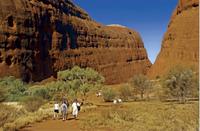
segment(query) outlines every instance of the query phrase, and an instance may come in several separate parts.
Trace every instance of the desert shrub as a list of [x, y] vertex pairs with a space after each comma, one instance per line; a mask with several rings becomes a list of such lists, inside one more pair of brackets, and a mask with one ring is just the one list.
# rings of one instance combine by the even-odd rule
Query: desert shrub
[[101, 114], [101, 115], [104, 119], [105, 120], [111, 121], [115, 123], [120, 123], [124, 121], [128, 121], [132, 122], [133, 120], [134, 115], [132, 111], [130, 110], [125, 110], [113, 109], [108, 111], [106, 110], [102, 111]]
[[1, 88], [0, 89], [0, 102], [2, 102], [6, 100], [6, 93], [5, 89]]
[[133, 93], [131, 92], [133, 92], [129, 86], [122, 86], [121, 88], [120, 86], [119, 92], [120, 98], [121, 98], [125, 101], [129, 100], [133, 95]]
[[48, 99], [47, 100], [51, 98], [50, 93], [49, 95], [49, 90], [46, 88], [38, 88], [39, 89], [35, 89], [33, 92], [33, 96], [40, 97], [44, 99]]
[[89, 131], [105, 129], [109, 130], [120, 131], [122, 130], [127, 131], [180, 131], [178, 130], [187, 131], [193, 131], [198, 130], [199, 122], [198, 115], [199, 109], [198, 102], [195, 102], [188, 104], [183, 105], [171, 103], [155, 102], [136, 102], [122, 106], [121, 105], [120, 108], [115, 108], [120, 106], [118, 105], [116, 105], [111, 107], [107, 109], [102, 109], [102, 108], [98, 110], [98, 113], [92, 112], [94, 113], [90, 113], [88, 117], [85, 117], [83, 121], [81, 121], [81, 125], [83, 129]]
[[68, 94], [69, 89], [70, 91], [69, 83], [67, 83], [63, 81], [54, 81], [49, 83], [48, 83], [44, 85], [37, 85], [30, 87], [29, 88], [25, 93], [26, 95], [33, 96], [37, 96], [42, 98], [46, 100], [52, 100], [52, 99], [54, 100], [58, 98], [59, 100], [62, 96], [62, 94]]
[[26, 95], [42, 97], [43, 99], [52, 100], [59, 100], [66, 97], [70, 99], [73, 99], [77, 97], [77, 93], [81, 93], [85, 99], [86, 100], [88, 92], [93, 91], [91, 90], [99, 89], [103, 83], [104, 82], [104, 78], [97, 72], [90, 68], [83, 69], [76, 66], [70, 70], [67, 70], [58, 72], [58, 80], [56, 81], [51, 82], [44, 85], [38, 85], [30, 87], [23, 93]]
[[163, 86], [165, 91], [164, 93], [168, 94], [169, 99], [170, 98], [174, 98], [178, 99], [181, 103], [185, 103], [187, 97], [190, 97], [194, 91], [192, 90], [196, 89], [196, 92], [198, 88], [196, 86], [194, 79], [194, 74], [192, 70], [190, 69], [180, 67], [176, 67], [172, 69], [171, 69], [164, 79], [163, 82]]
[[199, 96], [199, 75], [194, 73], [193, 75], [192, 84], [193, 89], [192, 87], [190, 93], [191, 97], [193, 97], [198, 98]]
[[12, 122], [17, 118], [20, 116], [21, 116], [26, 113], [22, 110], [8, 105], [2, 104], [0, 104], [0, 127], [2, 127], [5, 123]]
[[58, 80], [63, 81], [66, 83], [67, 83], [68, 88], [67, 93], [75, 94], [76, 97], [77, 93], [78, 92], [79, 92], [86, 98], [89, 91], [93, 90], [98, 87], [102, 87], [100, 86], [105, 82], [104, 77], [94, 70], [90, 68], [81, 68], [77, 66], [76, 66], [71, 69], [72, 70], [67, 70], [58, 72]]
[[137, 95], [139, 93], [141, 97], [142, 100], [144, 98], [144, 94], [148, 94], [148, 90], [149, 92], [152, 87], [152, 84], [149, 79], [145, 76], [141, 74], [139, 75], [135, 75], [131, 81], [131, 84], [134, 89], [134, 91]]
[[23, 128], [28, 125], [36, 122], [41, 122], [43, 120], [48, 119], [51, 115], [52, 117], [52, 112], [48, 109], [41, 109], [43, 110], [39, 110], [36, 112], [30, 113], [30, 112], [27, 114], [17, 118], [13, 121], [8, 123], [5, 123], [3, 127], [3, 131], [12, 131], [21, 130], [19, 129]]
[[70, 90], [70, 86], [69, 83], [62, 81], [54, 81], [56, 82], [52, 82], [45, 85], [45, 88], [47, 88], [50, 96], [54, 99], [58, 96], [60, 97], [60, 95], [64, 94], [68, 94], [69, 90]]
[[79, 88], [78, 86], [80, 85], [75, 81], [71, 81], [67, 82], [58, 80], [59, 81], [48, 83], [50, 84], [48, 84], [44, 86], [48, 89], [49, 93], [49, 94], [53, 100], [62, 100], [63, 97], [68, 97], [70, 99], [74, 99], [78, 91], [77, 89]]
[[13, 123], [6, 123], [3, 127], [3, 131], [16, 131], [17, 129], [16, 130], [16, 125]]
[[116, 92], [115, 92], [110, 88], [104, 88], [102, 92], [102, 95], [105, 102], [109, 102], [113, 101], [113, 100], [116, 96]]
[[34, 112], [38, 110], [45, 102], [41, 97], [33, 96], [26, 96], [28, 97], [24, 97], [22, 101], [23, 104], [27, 111], [32, 112]]
[[9, 76], [11, 77], [7, 77], [0, 79], [0, 86], [1, 90], [5, 90], [3, 91], [8, 92], [4, 94], [6, 98], [5, 97], [6, 101], [17, 101], [22, 97], [24, 96], [24, 93], [27, 89], [27, 85], [23, 83], [20, 79], [16, 79], [15, 77]]

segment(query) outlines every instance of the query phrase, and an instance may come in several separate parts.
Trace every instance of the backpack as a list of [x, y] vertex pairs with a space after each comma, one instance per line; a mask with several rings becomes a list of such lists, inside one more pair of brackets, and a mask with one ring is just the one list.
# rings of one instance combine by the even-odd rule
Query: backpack
[[68, 105], [64, 104], [62, 106], [62, 111], [66, 111], [67, 110], [67, 106]]
[[78, 112], [79, 111], [81, 110], [81, 106], [79, 105], [77, 105]]

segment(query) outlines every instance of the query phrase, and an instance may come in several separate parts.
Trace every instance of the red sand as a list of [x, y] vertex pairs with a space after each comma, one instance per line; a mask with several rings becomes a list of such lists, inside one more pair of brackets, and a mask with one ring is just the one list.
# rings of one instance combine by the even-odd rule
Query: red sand
[[57, 120], [48, 120], [40, 123], [36, 123], [27, 127], [27, 128], [22, 129], [21, 131], [80, 131], [80, 129], [79, 122], [81, 118], [80, 118], [77, 120], [76, 120], [71, 117], [69, 117], [68, 120], [64, 121], [61, 120], [63, 119]]

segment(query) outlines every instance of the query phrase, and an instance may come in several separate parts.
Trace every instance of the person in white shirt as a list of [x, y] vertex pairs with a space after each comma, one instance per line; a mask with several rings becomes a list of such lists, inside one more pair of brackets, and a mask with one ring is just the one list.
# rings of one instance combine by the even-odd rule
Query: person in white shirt
[[78, 115], [78, 111], [77, 104], [77, 99], [75, 99], [72, 105], [72, 114], [74, 117], [76, 119]]
[[54, 119], [59, 117], [59, 106], [58, 102], [55, 102], [54, 107]]

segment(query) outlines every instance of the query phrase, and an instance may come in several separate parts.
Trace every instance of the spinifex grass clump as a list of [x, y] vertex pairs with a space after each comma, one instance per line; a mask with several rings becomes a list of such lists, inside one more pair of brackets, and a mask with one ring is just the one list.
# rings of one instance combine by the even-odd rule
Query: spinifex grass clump
[[127, 103], [123, 105], [115, 105], [108, 108], [102, 108], [94, 111], [96, 111], [97, 112], [90, 113], [88, 117], [85, 117], [83, 121], [81, 121], [81, 126], [83, 130], [87, 130], [88, 131], [104, 129], [117, 131], [121, 131], [122, 129], [125, 131], [177, 131], [181, 130], [186, 131], [194, 131], [198, 129], [198, 102], [193, 102], [189, 104], [177, 104], [171, 103], [157, 102], [153, 101], [155, 102], [139, 102]]

